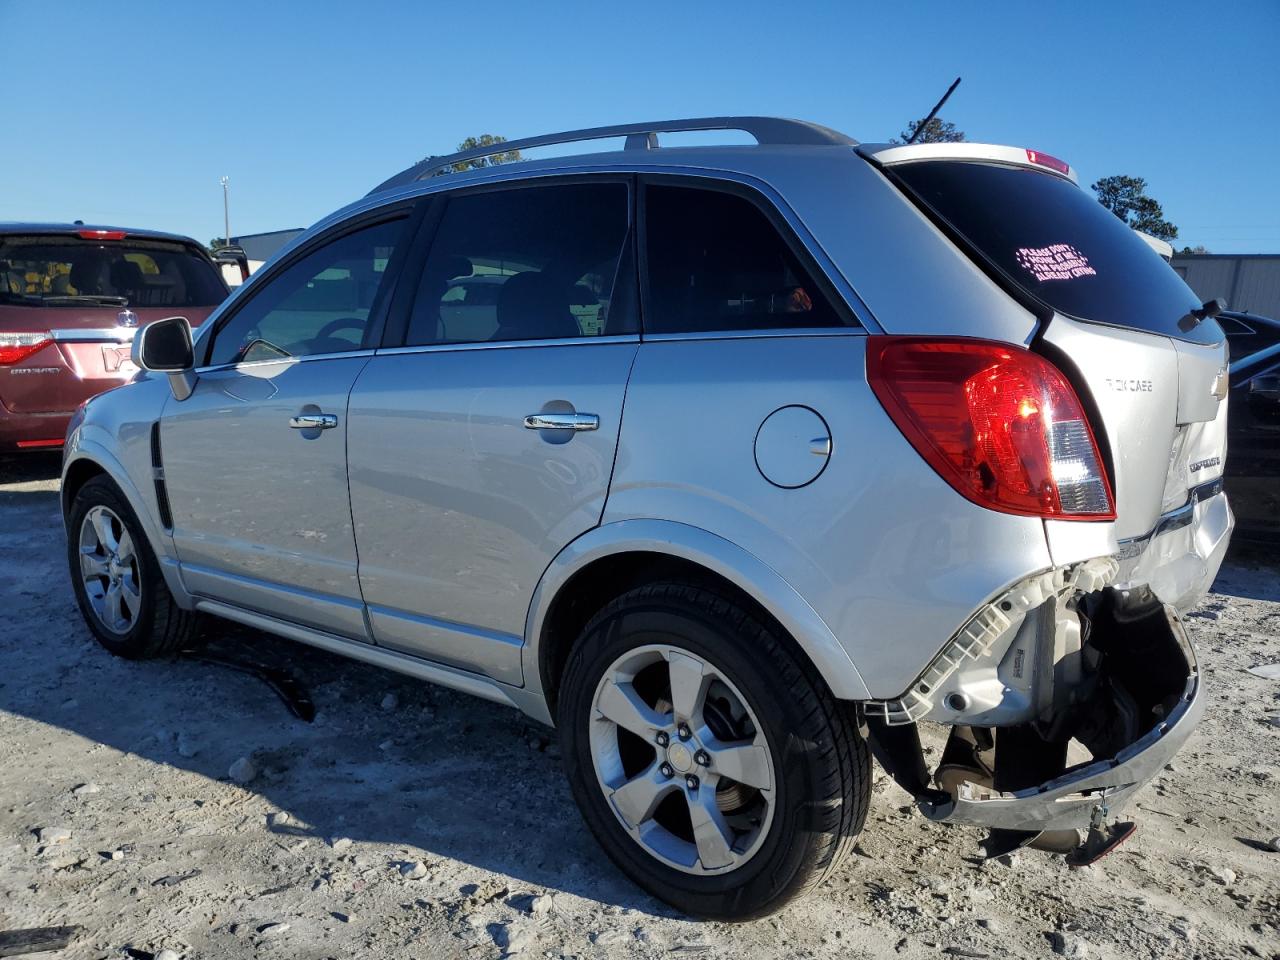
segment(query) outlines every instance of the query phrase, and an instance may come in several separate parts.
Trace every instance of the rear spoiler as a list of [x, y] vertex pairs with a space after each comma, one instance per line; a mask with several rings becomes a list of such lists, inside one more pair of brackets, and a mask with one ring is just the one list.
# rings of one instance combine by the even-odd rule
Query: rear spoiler
[[1059, 175], [1078, 185], [1079, 181], [1075, 170], [1067, 163], [1040, 151], [1011, 146], [963, 142], [953, 143], [930, 143], [906, 145], [888, 144], [859, 144], [856, 149], [860, 155], [880, 166], [888, 166], [915, 161], [948, 159], [978, 161], [1018, 166]]
[[1153, 250], [1163, 259], [1167, 262], [1171, 260], [1174, 254], [1174, 248], [1167, 242], [1134, 228], [1134, 232]]

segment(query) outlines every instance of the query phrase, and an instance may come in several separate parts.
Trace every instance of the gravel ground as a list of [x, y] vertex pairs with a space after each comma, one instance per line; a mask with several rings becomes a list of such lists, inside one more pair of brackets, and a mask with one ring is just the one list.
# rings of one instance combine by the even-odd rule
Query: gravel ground
[[1073, 872], [1045, 853], [1023, 852], [1004, 862], [976, 859], [977, 831], [933, 825], [914, 812], [905, 794], [877, 772], [872, 809], [857, 852], [825, 887], [770, 919], [741, 925], [692, 922], [640, 893], [614, 870], [582, 825], [561, 773], [555, 736], [512, 711], [230, 625], [209, 629], [213, 651], [284, 667], [309, 689], [318, 710], [314, 724], [295, 720], [261, 679], [196, 660], [135, 663], [112, 659], [93, 642], [75, 608], [65, 571], [54, 459], [0, 460], [0, 575], [7, 616], [0, 625], [0, 930], [74, 923], [83, 930], [61, 957], [387, 957], [816, 957], [1280, 957], [1280, 854], [1266, 847], [1280, 832], [1280, 681], [1251, 674], [1247, 668], [1280, 661], [1280, 569], [1257, 557], [1233, 557], [1192, 620], [1213, 698], [1206, 719], [1172, 767], [1138, 797], [1139, 833], [1101, 864]]

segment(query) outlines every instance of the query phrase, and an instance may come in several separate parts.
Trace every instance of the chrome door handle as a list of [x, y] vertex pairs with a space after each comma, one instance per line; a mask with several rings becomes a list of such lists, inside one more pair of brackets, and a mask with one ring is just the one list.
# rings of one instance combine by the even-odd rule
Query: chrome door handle
[[309, 429], [322, 430], [334, 428], [338, 425], [338, 416], [331, 414], [321, 413], [317, 414], [300, 414], [293, 416], [290, 420], [290, 427], [294, 429]]
[[599, 426], [599, 415], [584, 413], [540, 413], [528, 415], [524, 418], [524, 428], [534, 430], [569, 430], [574, 432], [597, 430]]

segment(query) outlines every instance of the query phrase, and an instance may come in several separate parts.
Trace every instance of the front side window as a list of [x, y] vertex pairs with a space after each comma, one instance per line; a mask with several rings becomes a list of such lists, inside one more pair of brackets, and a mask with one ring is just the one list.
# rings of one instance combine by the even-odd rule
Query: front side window
[[388, 263], [406, 221], [402, 218], [356, 230], [320, 247], [268, 281], [215, 335], [208, 363], [214, 365], [338, 353], [364, 347], [366, 327]]
[[406, 344], [413, 345], [576, 338], [635, 332], [630, 310], [614, 295], [618, 269], [628, 232], [628, 190], [623, 183], [581, 183], [483, 192], [449, 198], [431, 246], [414, 302]]
[[746, 198], [726, 192], [664, 185], [647, 185], [644, 192], [648, 271], [648, 294], [645, 303], [645, 329], [651, 333], [679, 333], [844, 326], [844, 322], [763, 211]]

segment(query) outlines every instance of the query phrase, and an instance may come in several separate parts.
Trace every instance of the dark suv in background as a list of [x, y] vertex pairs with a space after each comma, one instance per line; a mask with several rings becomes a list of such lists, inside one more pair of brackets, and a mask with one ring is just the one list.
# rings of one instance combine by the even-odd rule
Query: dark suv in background
[[191, 238], [150, 231], [69, 224], [0, 223], [0, 452], [61, 447], [71, 413], [84, 399], [128, 381], [137, 371], [130, 359], [131, 342], [138, 326], [179, 313], [197, 325], [228, 295], [228, 288], [207, 252]]

